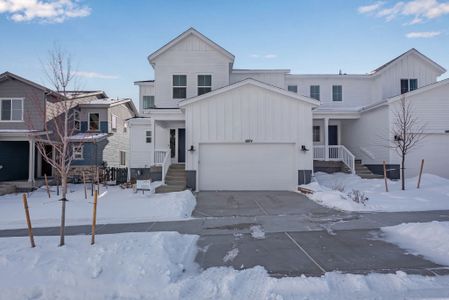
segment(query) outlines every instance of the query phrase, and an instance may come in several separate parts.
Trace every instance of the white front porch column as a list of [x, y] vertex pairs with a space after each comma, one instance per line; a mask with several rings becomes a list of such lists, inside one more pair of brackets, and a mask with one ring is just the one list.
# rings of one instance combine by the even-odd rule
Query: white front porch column
[[34, 139], [30, 139], [29, 142], [29, 175], [28, 182], [33, 182], [34, 180], [34, 175], [35, 157], [35, 143]]
[[329, 118], [324, 118], [324, 145], [325, 157], [325, 161], [328, 161], [329, 157], [328, 140], [328, 132]]

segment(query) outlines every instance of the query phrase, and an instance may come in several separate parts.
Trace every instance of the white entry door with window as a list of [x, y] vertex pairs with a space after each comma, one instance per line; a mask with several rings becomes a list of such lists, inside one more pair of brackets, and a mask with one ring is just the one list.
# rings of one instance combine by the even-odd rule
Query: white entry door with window
[[214, 144], [200, 144], [199, 155], [199, 190], [293, 190], [297, 184], [295, 152], [294, 144], [270, 143], [224, 143]]

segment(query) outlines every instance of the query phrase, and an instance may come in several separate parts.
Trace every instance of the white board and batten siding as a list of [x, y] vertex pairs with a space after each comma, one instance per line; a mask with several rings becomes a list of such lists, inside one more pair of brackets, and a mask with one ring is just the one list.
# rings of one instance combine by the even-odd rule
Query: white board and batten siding
[[[130, 153], [129, 158], [129, 168], [147, 168], [151, 167], [154, 163], [154, 156], [153, 152], [154, 146], [154, 123], [148, 118], [135, 118], [128, 121], [129, 135], [129, 149]], [[146, 143], [146, 131], [150, 130], [153, 132], [153, 138], [152, 143]]]
[[[424, 126], [424, 136], [422, 140], [406, 157], [406, 177], [412, 177], [418, 175], [420, 166], [420, 160], [425, 159], [424, 172], [430, 173], [447, 178], [449, 178], [449, 83], [448, 83], [421, 93], [412, 93], [406, 97], [406, 101], [410, 101], [414, 115], [418, 121], [420, 125]], [[390, 104], [390, 124], [393, 126], [395, 112], [400, 108], [400, 100]], [[391, 150], [391, 157], [392, 161], [399, 163], [401, 159], [394, 150]]]
[[[190, 104], [185, 106], [186, 126], [186, 146], [188, 150], [192, 144], [197, 151], [188, 151], [186, 155], [186, 169], [196, 171], [199, 189], [241, 189], [286, 189], [293, 190], [297, 184], [297, 170], [313, 170], [313, 160], [312, 151], [304, 152], [300, 150], [302, 144], [312, 150], [312, 104], [250, 84], [246, 84], [239, 87]], [[289, 179], [282, 184], [278, 182], [270, 182], [268, 176], [275, 176], [278, 170]], [[214, 176], [212, 182], [200, 174], [205, 171], [207, 176]], [[256, 183], [250, 176], [256, 176], [262, 184]], [[267, 177], [259, 176], [260, 172], [265, 172]], [[229, 178], [224, 186], [224, 177]], [[210, 172], [220, 172], [224, 172], [218, 175]], [[247, 170], [243, 170], [244, 165], [248, 166]], [[216, 163], [212, 162], [215, 156]]]

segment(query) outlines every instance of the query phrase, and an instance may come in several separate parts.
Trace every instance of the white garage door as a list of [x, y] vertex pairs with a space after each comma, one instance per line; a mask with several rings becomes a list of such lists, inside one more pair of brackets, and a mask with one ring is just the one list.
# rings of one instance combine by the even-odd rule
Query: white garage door
[[406, 158], [406, 177], [412, 177], [418, 175], [420, 163], [423, 158], [425, 161], [423, 173], [431, 173], [449, 179], [449, 134], [426, 134], [423, 140], [418, 145], [418, 146], [409, 153]]
[[199, 154], [199, 186], [200, 190], [293, 190], [297, 181], [297, 177], [295, 167], [294, 144], [201, 144]]

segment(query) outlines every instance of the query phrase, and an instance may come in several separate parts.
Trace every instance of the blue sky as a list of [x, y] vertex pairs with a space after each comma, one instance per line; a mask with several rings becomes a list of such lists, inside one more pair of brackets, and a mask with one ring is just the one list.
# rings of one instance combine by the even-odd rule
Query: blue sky
[[424, 53], [444, 67], [449, 68], [449, 2], [435, 0], [393, 1], [349, 1], [345, 0], [327, 1], [282, 1], [278, 0], [240, 1], [195, 0], [125, 1], [98, 0], [92, 1], [60, 0], [29, 0], [27, 4], [21, 4], [15, 0], [0, 0], [0, 72], [9, 71], [40, 83], [46, 84], [42, 64], [55, 41], [71, 53], [83, 89], [103, 89], [112, 97], [131, 97], [137, 101], [138, 89], [132, 82], [139, 80], [153, 79], [153, 71], [147, 60], [148, 55], [185, 30], [192, 26], [225, 48], [236, 56], [234, 68], [289, 68], [294, 73], [336, 73], [340, 70], [347, 73], [367, 73], [389, 60], [413, 47]]

